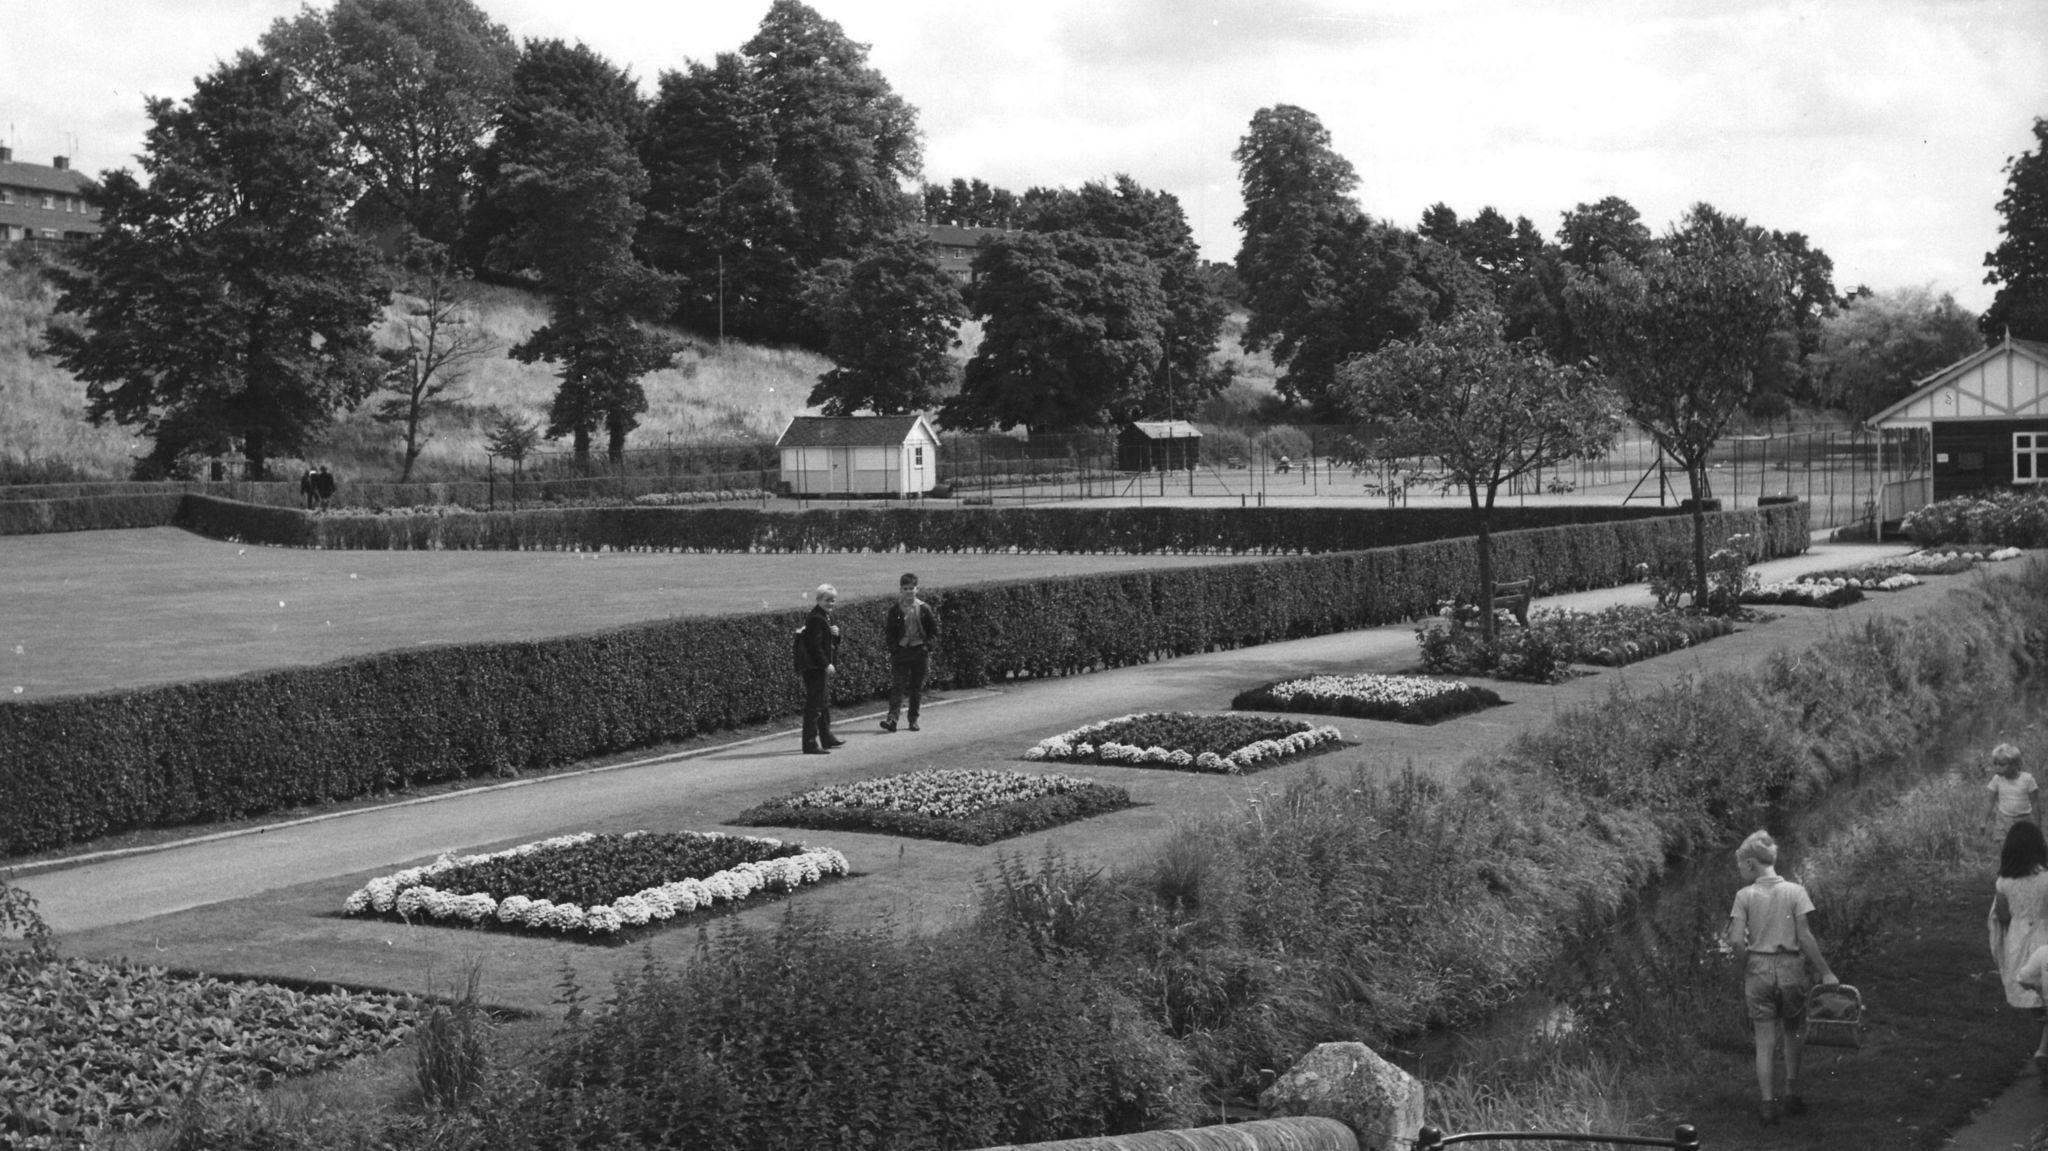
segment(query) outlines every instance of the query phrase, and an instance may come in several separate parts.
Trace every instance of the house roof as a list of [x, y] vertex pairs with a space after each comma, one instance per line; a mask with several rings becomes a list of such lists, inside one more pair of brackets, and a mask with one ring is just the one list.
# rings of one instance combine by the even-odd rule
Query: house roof
[[1201, 438], [1202, 434], [1191, 422], [1180, 420], [1166, 420], [1162, 421], [1133, 421], [1126, 430], [1151, 439], [1170, 439]]
[[1924, 378], [1906, 397], [1864, 420], [1866, 427], [1919, 427], [1939, 420], [2041, 418], [2048, 415], [2048, 343], [2015, 339], [2008, 335], [2002, 342], [1979, 351]]
[[862, 446], [894, 446], [904, 444], [921, 425], [926, 436], [936, 443], [936, 436], [922, 415], [900, 416], [816, 417], [800, 416], [794, 418], [777, 442], [777, 447]]
[[0, 186], [30, 189], [38, 191], [75, 195], [89, 180], [85, 175], [73, 169], [61, 169], [50, 166], [10, 160], [0, 162]]
[[956, 247], [972, 248], [977, 246], [986, 238], [1000, 239], [1018, 234], [1018, 230], [1012, 229], [977, 227], [965, 227], [949, 224], [927, 224], [926, 229], [933, 242], [943, 247]]

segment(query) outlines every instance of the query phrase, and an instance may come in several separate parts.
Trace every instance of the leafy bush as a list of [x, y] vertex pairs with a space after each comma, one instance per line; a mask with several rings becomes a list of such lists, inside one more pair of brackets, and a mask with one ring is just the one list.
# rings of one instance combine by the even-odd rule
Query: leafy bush
[[1504, 702], [1493, 690], [1472, 684], [1406, 676], [1363, 674], [1340, 676], [1325, 675], [1279, 681], [1240, 693], [1232, 700], [1232, 708], [1336, 714], [1409, 723], [1431, 723], [1444, 718], [1500, 705]]
[[654, 961], [619, 984], [599, 1010], [585, 1013], [548, 1059], [538, 1091], [495, 1109], [517, 1112], [517, 1128], [495, 1147], [683, 1145], [708, 1151], [810, 1146], [974, 1147], [1115, 1134], [1191, 1121], [1197, 1106], [1190, 1069], [1132, 1002], [1084, 964], [1040, 954], [1003, 938], [956, 931], [915, 939], [839, 928], [793, 916], [771, 931], [729, 931], [705, 943], [685, 973], [672, 973]]
[[1131, 806], [1128, 790], [1076, 777], [1005, 771], [928, 770], [820, 788], [772, 800], [743, 811], [731, 821], [738, 825], [860, 830], [981, 845]]
[[1900, 529], [1921, 548], [1955, 544], [1991, 544], [2027, 548], [2048, 547], [2048, 495], [2035, 490], [2002, 489], [1951, 498], [1931, 503], [1906, 514]]
[[1863, 589], [1857, 586], [1813, 581], [1795, 581], [1760, 585], [1746, 593], [1743, 601], [1747, 603], [1812, 607], [1832, 609], [1863, 601], [1865, 597]]
[[1533, 682], [1553, 682], [1569, 674], [1570, 663], [1619, 666], [1733, 633], [1730, 620], [1672, 608], [1619, 605], [1593, 613], [1546, 609], [1532, 613], [1528, 628], [1501, 627], [1494, 648], [1488, 648], [1476, 627], [1448, 625], [1443, 618], [1423, 622], [1416, 631], [1425, 669], [1435, 673], [1484, 675]]

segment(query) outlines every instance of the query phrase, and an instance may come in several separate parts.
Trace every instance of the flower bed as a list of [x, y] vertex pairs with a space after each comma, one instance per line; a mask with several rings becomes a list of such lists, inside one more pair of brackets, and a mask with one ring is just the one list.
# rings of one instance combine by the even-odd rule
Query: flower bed
[[1126, 789], [1076, 777], [1001, 770], [930, 769], [845, 784], [837, 784], [769, 801], [743, 812], [732, 821], [738, 824], [867, 831], [980, 845], [1128, 807], [1133, 804]]
[[1735, 623], [1726, 617], [1657, 606], [1621, 605], [1594, 612], [1545, 609], [1532, 613], [1527, 628], [1508, 625], [1498, 629], [1497, 648], [1489, 649], [1476, 629], [1449, 626], [1445, 618], [1426, 620], [1416, 631], [1425, 669], [1431, 673], [1481, 675], [1530, 682], [1554, 682], [1569, 675], [1570, 663], [1619, 666], [1732, 634]]
[[812, 849], [771, 839], [685, 831], [668, 833], [580, 834], [553, 838], [494, 853], [457, 857], [445, 855], [434, 863], [376, 879], [350, 895], [344, 903], [345, 914], [455, 921], [476, 926], [502, 926], [605, 937], [722, 904], [737, 904], [760, 892], [781, 893], [849, 871], [845, 857], [833, 849]]
[[2023, 554], [2018, 548], [1932, 549], [1903, 556], [1871, 561], [1853, 568], [1828, 570], [1799, 577], [1801, 581], [1826, 582], [1847, 580], [1870, 591], [1873, 580], [1880, 582], [1897, 575], [1927, 576], [1955, 574], [1969, 570], [1981, 562], [2000, 562], [2017, 558]]
[[1116, 765], [1237, 774], [1342, 739], [1336, 728], [1264, 717], [1175, 713], [1135, 714], [1081, 727], [1040, 742], [1024, 754], [1027, 760], [1068, 760]]
[[1761, 584], [1743, 595], [1743, 603], [1814, 607], [1821, 608], [1836, 608], [1860, 601], [1864, 598], [1864, 588], [1843, 582], [1798, 581]]
[[1428, 725], [1444, 718], [1501, 705], [1504, 701], [1493, 690], [1464, 682], [1400, 675], [1360, 674], [1356, 675], [1322, 675], [1279, 681], [1240, 693], [1232, 702], [1233, 708], [1321, 713]]
[[171, 1119], [185, 1093], [203, 1081], [209, 1095], [229, 1088], [266, 1088], [281, 1078], [325, 1069], [403, 1043], [414, 1025], [414, 1001], [404, 995], [341, 991], [309, 993], [271, 985], [168, 974], [160, 969], [54, 957], [42, 962], [17, 954], [0, 960], [0, 1147], [85, 1147], [97, 1133], [134, 1128]]

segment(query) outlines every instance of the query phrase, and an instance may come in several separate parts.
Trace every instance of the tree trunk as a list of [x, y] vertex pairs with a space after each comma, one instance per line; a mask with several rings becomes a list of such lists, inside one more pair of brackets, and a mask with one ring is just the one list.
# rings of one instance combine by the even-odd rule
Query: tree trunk
[[251, 481], [260, 481], [264, 479], [266, 470], [267, 446], [264, 434], [260, 429], [251, 429], [245, 434], [243, 445], [247, 479]]
[[1497, 623], [1493, 608], [1495, 581], [1490, 534], [1490, 519], [1494, 493], [1489, 489], [1485, 503], [1481, 503], [1477, 488], [1468, 486], [1468, 495], [1476, 517], [1479, 602], [1482, 614], [1482, 635], [1489, 650], [1494, 649], [1497, 641]]
[[1703, 456], [1689, 464], [1687, 470], [1693, 498], [1692, 520], [1693, 542], [1694, 605], [1703, 611], [1709, 602], [1705, 516], [1706, 467], [1706, 460]]
[[628, 432], [624, 418], [616, 414], [608, 417], [608, 459], [615, 468], [623, 468], [625, 448]]
[[592, 441], [591, 430], [585, 427], [579, 427], [574, 430], [572, 441], [574, 463], [579, 474], [588, 474]]

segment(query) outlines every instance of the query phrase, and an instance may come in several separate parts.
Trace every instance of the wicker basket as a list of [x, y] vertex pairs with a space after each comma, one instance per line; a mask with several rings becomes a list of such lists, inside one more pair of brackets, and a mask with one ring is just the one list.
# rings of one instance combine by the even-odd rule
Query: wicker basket
[[1829, 986], [1815, 985], [1808, 991], [1803, 1036], [1806, 1044], [1830, 1047], [1859, 1048], [1864, 1009], [1860, 994], [1855, 987], [1843, 983]]

